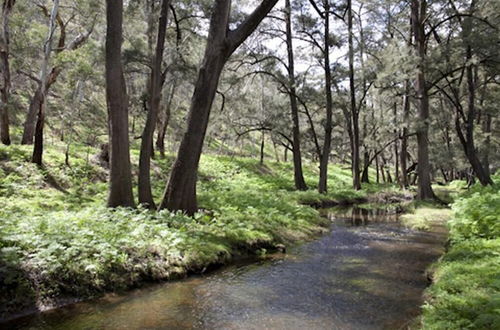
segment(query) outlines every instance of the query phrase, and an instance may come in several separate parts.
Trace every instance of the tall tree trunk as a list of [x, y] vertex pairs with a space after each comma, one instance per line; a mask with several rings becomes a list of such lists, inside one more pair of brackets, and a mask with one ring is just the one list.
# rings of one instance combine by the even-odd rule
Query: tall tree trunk
[[172, 168], [171, 176], [167, 185], [160, 209], [167, 208], [172, 211], [181, 210], [192, 216], [198, 209], [196, 194], [196, 187], [198, 167], [208, 123], [211, 108], [221, 73], [226, 62], [234, 51], [240, 46], [257, 27], [270, 10], [275, 6], [277, 0], [263, 0], [257, 8], [234, 30], [229, 30], [229, 20], [231, 0], [216, 0], [214, 4], [203, 62], [200, 68], [192, 99], [188, 117], [188, 126], [180, 145], [177, 158]]
[[4, 0], [2, 8], [2, 22], [0, 36], [0, 70], [2, 75], [1, 79], [0, 94], [0, 142], [6, 145], [11, 145], [10, 135], [9, 110], [9, 104], [11, 84], [11, 78], [9, 58], [10, 54], [10, 38], [9, 21], [11, 12], [16, 0]]
[[106, 88], [110, 149], [110, 179], [108, 202], [108, 207], [134, 207], [134, 201], [132, 189], [131, 166], [130, 161], [128, 115], [128, 100], [123, 72], [121, 53], [122, 42], [123, 0], [106, 0], [107, 31], [106, 36]]
[[294, 176], [295, 188], [298, 190], [308, 190], [303, 176], [300, 138], [300, 127], [298, 107], [296, 95], [296, 85], [294, 65], [293, 41], [292, 34], [291, 10], [290, 0], [285, 0], [286, 37], [288, 60], [288, 74], [290, 86], [290, 90], [289, 95], [290, 99], [293, 128], [293, 147]]
[[[363, 170], [361, 176], [361, 183], [369, 183], [369, 174], [368, 170], [370, 156], [369, 149], [366, 143], [368, 129], [367, 125], [366, 102], [364, 101], [360, 105], [359, 112], [361, 109], [365, 109], [364, 113], [362, 117], [362, 129], [361, 144], [363, 147]], [[360, 61], [361, 66], [362, 78], [363, 94], [368, 92], [367, 88], [366, 73], [364, 57], [365, 51], [365, 38], [364, 34], [363, 21], [361, 12], [363, 4], [361, 6], [359, 15], [358, 15], [360, 35], [359, 37]]]
[[166, 105], [163, 117], [161, 120], [158, 120], [158, 130], [156, 142], [156, 148], [160, 153], [161, 157], [165, 158], [165, 137], [168, 125], [170, 121], [171, 115], [171, 110], [173, 99], [175, 94], [176, 86], [176, 81], [174, 80], [171, 87], [171, 91]]
[[32, 158], [32, 162], [40, 166], [42, 165], [43, 147], [43, 133], [45, 121], [45, 114], [47, 74], [49, 62], [51, 57], [53, 37], [56, 29], [56, 19], [58, 15], [59, 5], [59, 0], [54, 0], [53, 6], [51, 12], [49, 22], [49, 33], [44, 46], [44, 57], [42, 64], [40, 78], [41, 101], [39, 105], [34, 138], [35, 138]]
[[329, 52], [330, 48], [330, 5], [328, 1], [324, 1], [324, 8], [324, 63], [325, 78], [326, 110], [325, 137], [320, 159], [320, 172], [318, 189], [319, 193], [327, 193], [328, 168], [329, 158], [331, 150], [332, 128], [333, 107], [332, 88], [331, 84], [332, 80], [330, 64], [330, 56]]
[[347, 0], [348, 28], [349, 60], [349, 73], [350, 95], [350, 104], [352, 119], [352, 130], [353, 134], [352, 149], [352, 166], [353, 184], [353, 188], [357, 190], [361, 189], [360, 168], [360, 155], [359, 148], [360, 150], [359, 129], [359, 112], [356, 103], [355, 78], [354, 75], [354, 56], [353, 33], [353, 24], [352, 1]]
[[150, 164], [153, 148], [152, 148], [155, 125], [157, 123], [161, 97], [162, 87], [162, 65], [165, 42], [167, 23], [167, 17], [171, 0], [162, 0], [158, 28], [156, 50], [153, 59], [149, 85], [149, 109], [144, 129], [142, 134], [139, 165], [138, 188], [138, 193], [139, 203], [148, 207], [154, 209], [155, 205], [152, 193], [150, 174]]
[[395, 124], [394, 133], [394, 138], [396, 139], [394, 143], [394, 161], [395, 165], [394, 180], [398, 183], [400, 183], [399, 166], [399, 143], [398, 139], [399, 135], [399, 132], [397, 128], [397, 115], [398, 117], [397, 110], [397, 102], [395, 102], [394, 105], [393, 113], [394, 117], [394, 126]]
[[402, 188], [408, 188], [409, 185], [407, 169], [408, 149], [408, 129], [410, 109], [410, 83], [407, 79], [405, 82], [405, 94], [403, 100], [403, 119], [404, 121], [402, 131], [401, 143], [400, 162], [401, 174], [400, 183]]
[[426, 71], [425, 63], [426, 59], [425, 44], [426, 46], [425, 27], [427, 0], [412, 0], [411, 5], [411, 10], [413, 30], [415, 42], [415, 47], [419, 60], [417, 76], [415, 85], [418, 103], [418, 124], [417, 131], [418, 157], [418, 166], [417, 170], [418, 178], [418, 182], [417, 199], [421, 200], [434, 199], [436, 198], [431, 186], [429, 154], [428, 145], [429, 141], [428, 137], [429, 125], [429, 108], [428, 89], [426, 85], [425, 75]]

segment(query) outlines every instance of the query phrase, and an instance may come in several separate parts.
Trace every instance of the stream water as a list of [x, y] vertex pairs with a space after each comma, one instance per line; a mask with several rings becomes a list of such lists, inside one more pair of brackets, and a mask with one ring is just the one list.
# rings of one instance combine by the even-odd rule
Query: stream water
[[325, 214], [332, 219], [332, 230], [321, 238], [291, 249], [285, 254], [277, 254], [256, 262], [239, 264], [224, 268], [206, 275], [144, 288], [121, 295], [112, 294], [102, 298], [22, 318], [0, 326], [13, 329], [309, 329], [404, 329], [419, 314], [423, 291], [428, 284], [424, 269], [442, 253], [444, 236], [443, 232], [417, 232], [406, 229], [399, 224], [397, 215], [382, 211], [369, 211], [357, 209], [340, 211], [325, 210]]

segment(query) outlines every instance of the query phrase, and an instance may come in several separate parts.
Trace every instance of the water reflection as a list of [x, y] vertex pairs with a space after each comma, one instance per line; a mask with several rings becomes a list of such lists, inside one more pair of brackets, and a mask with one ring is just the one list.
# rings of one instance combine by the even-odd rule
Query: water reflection
[[343, 220], [344, 224], [350, 226], [366, 226], [370, 224], [377, 223], [398, 223], [399, 219], [399, 214], [396, 209], [394, 210], [390, 210], [382, 208], [372, 208], [374, 209], [359, 207], [350, 207], [346, 208], [336, 208], [326, 214], [332, 220]]
[[15, 321], [5, 325], [9, 329], [255, 329], [397, 329], [403, 326], [419, 313], [422, 293], [427, 284], [423, 271], [441, 253], [443, 237], [433, 233], [421, 233], [409, 231], [398, 224], [396, 213], [355, 208], [326, 212], [332, 221], [332, 232], [317, 240], [292, 249], [286, 256], [282, 254], [257, 263], [231, 266], [203, 277], [197, 277], [134, 291], [126, 295], [110, 295], [103, 299], [79, 304]]

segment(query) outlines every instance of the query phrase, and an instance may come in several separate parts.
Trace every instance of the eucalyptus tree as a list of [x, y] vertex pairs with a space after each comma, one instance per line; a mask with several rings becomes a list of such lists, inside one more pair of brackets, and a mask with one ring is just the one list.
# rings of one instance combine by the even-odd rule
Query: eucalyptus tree
[[293, 44], [292, 8], [289, 0], [285, 0], [285, 12], [286, 34], [287, 58], [288, 58], [287, 67], [289, 86], [290, 86], [289, 91], [290, 104], [293, 127], [293, 142], [292, 147], [294, 170], [294, 180], [296, 189], [301, 190], [308, 190], [303, 176], [302, 165], [302, 155], [301, 148], [300, 129], [299, 112], [297, 99], [295, 71], [295, 64]]
[[359, 114], [359, 109], [356, 102], [355, 77], [354, 66], [354, 54], [353, 31], [353, 17], [352, 0], [347, 0], [347, 14], [348, 36], [348, 41], [349, 75], [350, 97], [350, 104], [352, 132], [352, 140], [351, 144], [352, 150], [352, 165], [353, 185], [354, 189], [358, 190], [361, 189], [360, 164], [360, 153]]
[[141, 144], [139, 165], [138, 190], [139, 203], [151, 208], [155, 208], [151, 187], [150, 170], [150, 160], [153, 148], [153, 141], [154, 131], [157, 124], [160, 107], [161, 92], [163, 84], [165, 80], [164, 74], [162, 69], [163, 55], [164, 51], [167, 25], [167, 17], [171, 0], [162, 0], [161, 5], [157, 36], [156, 49], [152, 61], [149, 85], [148, 101], [149, 107], [146, 121], [142, 135]]
[[418, 154], [418, 183], [417, 198], [421, 200], [435, 199], [436, 197], [431, 186], [429, 151], [429, 103], [428, 86], [426, 80], [427, 67], [426, 66], [427, 57], [426, 52], [426, 35], [425, 31], [427, 16], [427, 0], [411, 0], [411, 18], [415, 44], [415, 51], [419, 59], [417, 70], [415, 85], [416, 96], [418, 104], [418, 112], [417, 116], [418, 122], [416, 132], [417, 132]]
[[[488, 46], [495, 42], [495, 32], [498, 32], [498, 27], [491, 23], [488, 18], [483, 18], [482, 13], [488, 5], [479, 3], [474, 0], [461, 2], [449, 3], [450, 10], [447, 15], [433, 26], [434, 37], [443, 50], [446, 67], [442, 75], [440, 83], [436, 85], [455, 111], [455, 130], [463, 149], [465, 155], [475, 175], [483, 185], [493, 184], [488, 170], [481, 160], [475, 140], [475, 122], [478, 117], [478, 90], [483, 83], [483, 90], [488, 88], [490, 74], [485, 71], [499, 60], [496, 47]], [[448, 31], [445, 32], [448, 36], [444, 45], [439, 35], [438, 27], [445, 22], [449, 22]], [[453, 36], [453, 31], [458, 31], [458, 39]], [[481, 74], [484, 70], [485, 79], [481, 82]], [[499, 23], [494, 14], [490, 19]], [[488, 130], [487, 123], [484, 130]]]
[[2, 7], [2, 20], [0, 28], [0, 69], [1, 73], [0, 98], [0, 142], [6, 145], [11, 144], [10, 134], [9, 111], [9, 106], [11, 87], [10, 55], [10, 29], [9, 22], [12, 10], [16, 0], [4, 0]]
[[47, 39], [44, 46], [44, 55], [41, 68], [40, 79], [41, 84], [40, 88], [42, 92], [40, 104], [38, 110], [35, 134], [35, 141], [32, 158], [32, 162], [42, 166], [43, 144], [43, 132], [45, 117], [45, 108], [44, 110], [46, 94], [45, 92], [48, 67], [53, 45], [53, 38], [56, 27], [56, 20], [58, 15], [59, 5], [59, 0], [54, 0], [53, 6], [50, 12], [49, 23], [49, 30]]
[[[26, 73], [29, 77], [36, 81], [37, 87], [31, 99], [28, 111], [23, 128], [22, 144], [32, 144], [36, 129], [37, 131], [39, 142], [44, 143], [40, 134], [43, 133], [45, 111], [43, 108], [50, 89], [68, 64], [63, 60], [66, 53], [71, 52], [81, 47], [89, 38], [94, 28], [97, 19], [96, 12], [99, 8], [94, 1], [90, 1], [83, 4], [78, 3], [73, 6], [69, 6], [68, 19], [64, 21], [63, 10], [68, 6], [61, 7], [55, 18], [53, 38], [58, 27], [58, 34], [57, 45], [52, 49], [57, 60], [54, 65], [49, 65], [50, 58], [42, 57], [41, 68], [47, 60], [47, 69], [43, 80], [30, 72]], [[36, 5], [44, 16], [50, 20], [50, 10], [42, 3], [36, 3]], [[67, 40], [69, 32], [68, 29], [80, 31], [68, 44]], [[83, 27], [77, 22], [74, 27], [70, 24], [78, 18], [82, 18], [85, 22]], [[36, 147], [34, 153], [40, 154], [40, 143]], [[46, 48], [48, 39], [44, 41], [44, 51]]]
[[309, 2], [313, 10], [319, 17], [319, 22], [308, 14], [309, 8], [305, 7], [299, 19], [300, 28], [298, 32], [302, 37], [301, 39], [307, 42], [320, 52], [322, 65], [324, 73], [325, 98], [326, 102], [326, 115], [324, 125], [324, 140], [322, 145], [320, 158], [318, 191], [321, 193], [326, 193], [328, 189], [328, 168], [331, 150], [333, 123], [333, 106], [332, 83], [332, 72], [330, 56], [330, 50], [333, 45], [334, 39], [331, 33], [331, 18], [334, 8], [329, 0], [320, 1], [310, 0]]
[[105, 53], [106, 71], [105, 73], [109, 128], [110, 154], [110, 171], [109, 186], [108, 207], [114, 207], [122, 206], [129, 207], [134, 207], [134, 202], [132, 189], [131, 166], [130, 162], [129, 139], [128, 102], [122, 62], [123, 16], [123, 0], [106, 0], [106, 20], [107, 24]]
[[200, 68], [191, 103], [188, 119], [187, 130], [183, 137], [160, 208], [167, 208], [171, 210], [181, 210], [193, 215], [198, 209], [196, 194], [196, 188], [198, 167], [208, 123], [211, 108], [217, 89], [219, 79], [225, 64], [229, 58], [235, 51], [251, 34], [274, 6], [278, 0], [263, 0], [254, 11], [250, 14], [234, 29], [230, 29], [231, 0], [216, 0], [213, 7], [204, 58]]

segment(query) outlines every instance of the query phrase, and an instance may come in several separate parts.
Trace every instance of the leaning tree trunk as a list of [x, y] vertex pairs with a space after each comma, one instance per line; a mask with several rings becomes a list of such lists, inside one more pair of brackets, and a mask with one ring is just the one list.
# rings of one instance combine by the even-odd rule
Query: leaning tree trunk
[[196, 187], [198, 167], [209, 119], [210, 112], [221, 73], [226, 62], [234, 51], [240, 46], [257, 27], [270, 10], [275, 6], [277, 0], [263, 0], [259, 6], [234, 30], [229, 30], [229, 21], [231, 0], [216, 0], [214, 6], [210, 23], [209, 33], [203, 61], [199, 71], [189, 111], [187, 131], [184, 135], [180, 145], [177, 158], [173, 166], [169, 181], [167, 185], [160, 209], [167, 208], [172, 211], [181, 210], [192, 216], [198, 209], [196, 194]]
[[294, 58], [292, 36], [291, 9], [290, 0], [285, 0], [285, 6], [286, 32], [286, 38], [288, 58], [288, 73], [290, 86], [290, 90], [289, 94], [290, 98], [291, 110], [293, 126], [293, 144], [292, 148], [293, 152], [294, 176], [295, 188], [298, 190], [308, 190], [303, 176], [300, 137], [300, 127], [298, 107], [296, 93], [296, 86], [294, 64]]
[[35, 134], [35, 130], [37, 118], [37, 116], [43, 103], [44, 99], [48, 93], [50, 87], [54, 84], [62, 70], [61, 66], [57, 66], [52, 69], [50, 73], [46, 78], [45, 86], [45, 90], [46, 91], [42, 92], [42, 85], [40, 80], [31, 100], [29, 107], [27, 116], [24, 123], [21, 144], [25, 145], [29, 145], [33, 144], [33, 139]]
[[427, 0], [412, 0], [411, 5], [411, 10], [413, 29], [415, 41], [415, 47], [419, 60], [418, 69], [415, 86], [418, 102], [418, 124], [417, 131], [418, 157], [418, 166], [417, 170], [418, 178], [418, 186], [417, 197], [419, 200], [434, 199], [436, 198], [432, 189], [430, 175], [429, 149], [428, 145], [429, 141], [428, 137], [429, 125], [429, 106], [428, 89], [426, 85], [425, 74], [426, 70], [425, 63], [426, 59], [425, 46], [425, 25]]
[[3, 3], [1, 32], [0, 33], [0, 70], [2, 75], [1, 79], [0, 94], [0, 142], [6, 145], [10, 145], [11, 142], [10, 137], [9, 110], [9, 104], [11, 84], [11, 79], [9, 58], [10, 52], [9, 45], [10, 47], [9, 28], [9, 20], [12, 8], [15, 4], [15, 0], [4, 0]]
[[324, 23], [324, 62], [325, 78], [326, 100], [326, 112], [325, 134], [323, 148], [320, 159], [320, 167], [319, 184], [318, 189], [319, 193], [327, 193], [328, 170], [328, 166], [331, 149], [331, 145], [333, 108], [333, 102], [331, 86], [332, 79], [331, 74], [329, 49], [330, 43], [330, 28], [329, 24], [330, 10], [330, 6], [328, 2], [325, 2]]
[[44, 57], [42, 64], [40, 79], [41, 100], [39, 105], [34, 137], [35, 137], [33, 152], [32, 157], [32, 162], [42, 166], [43, 146], [43, 133], [45, 121], [46, 86], [48, 66], [52, 50], [52, 42], [56, 27], [56, 18], [58, 14], [59, 6], [59, 0], [54, 0], [53, 7], [50, 15], [49, 26], [49, 34], [44, 47]]
[[139, 203], [148, 207], [154, 209], [155, 205], [152, 193], [150, 174], [150, 161], [151, 161], [154, 130], [158, 117], [161, 96], [162, 84], [162, 75], [161, 68], [165, 44], [168, 11], [171, 0], [162, 0], [158, 29], [157, 42], [155, 54], [153, 60], [149, 85], [149, 109], [144, 129], [142, 134], [140, 154], [139, 164], [138, 191]]
[[[493, 182], [487, 171], [484, 170], [483, 164], [481, 164], [474, 140], [474, 120], [476, 116], [475, 111], [475, 89], [472, 64], [467, 66], [466, 70], [468, 97], [468, 107], [465, 127], [466, 135], [463, 134], [460, 124], [460, 116], [456, 115], [456, 121], [455, 125], [458, 137], [463, 147], [466, 156], [470, 164], [475, 175], [483, 186], [492, 185]], [[472, 58], [472, 54], [470, 46], [467, 47], [467, 58]]]
[[106, 8], [107, 24], [105, 57], [106, 63], [106, 90], [108, 114], [109, 137], [110, 143], [110, 171], [108, 205], [110, 207], [116, 207], [120, 206], [129, 207], [134, 207], [134, 202], [132, 190], [131, 167], [130, 160], [128, 122], [128, 102], [125, 82], [123, 72], [121, 53], [122, 39], [123, 5], [123, 0], [106, 0]]
[[[459, 116], [457, 116], [456, 129], [465, 152], [474, 173], [483, 186], [494, 184], [487, 170], [486, 171], [481, 163], [474, 141], [474, 121], [476, 117], [475, 94], [475, 88], [476, 90], [474, 75], [473, 52], [472, 47], [469, 40], [472, 33], [472, 18], [468, 17], [463, 21], [460, 19], [465, 38], [464, 39], [466, 66], [466, 79], [468, 96], [467, 113], [465, 120], [465, 138], [461, 131], [460, 123], [458, 122]], [[475, 1], [472, 1], [470, 5], [470, 13], [473, 14], [475, 6]]]

